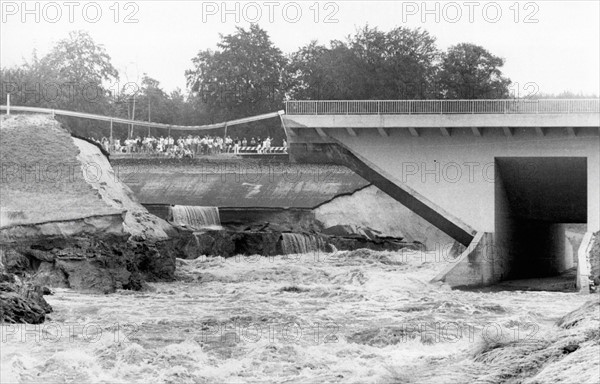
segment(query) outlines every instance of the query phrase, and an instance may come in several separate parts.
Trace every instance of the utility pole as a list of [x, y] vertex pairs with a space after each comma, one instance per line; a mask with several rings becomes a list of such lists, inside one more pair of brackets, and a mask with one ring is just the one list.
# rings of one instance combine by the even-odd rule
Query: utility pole
[[113, 121], [111, 118], [110, 123], [110, 138], [109, 140], [110, 148], [112, 148], [113, 142]]
[[[135, 120], [135, 92], [133, 95], [133, 100], [132, 115], [131, 120]], [[131, 139], [133, 136], [133, 127], [134, 127], [133, 123], [131, 123], [130, 128], [130, 133], [129, 138]]]
[[[148, 95], [147, 93], [148, 101], [148, 122], [151, 122], [151, 102], [150, 89], [148, 89]], [[148, 127], [148, 138], [150, 135], [150, 127]]]

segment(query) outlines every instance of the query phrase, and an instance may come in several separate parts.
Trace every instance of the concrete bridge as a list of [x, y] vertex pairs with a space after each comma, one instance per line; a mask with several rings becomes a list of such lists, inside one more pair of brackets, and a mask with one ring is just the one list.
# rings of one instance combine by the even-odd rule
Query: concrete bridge
[[[490, 100], [360, 101], [288, 101], [282, 120], [289, 141], [291, 160], [299, 162], [331, 162], [345, 165], [458, 241], [468, 247], [456, 264], [437, 278], [453, 285], [485, 285], [508, 279], [555, 275], [573, 266], [573, 260], [565, 253], [564, 223], [587, 223], [588, 232], [581, 247], [587, 247], [592, 233], [600, 230], [600, 104], [598, 99], [588, 100]], [[583, 255], [578, 261], [578, 284], [585, 290], [590, 266]]]

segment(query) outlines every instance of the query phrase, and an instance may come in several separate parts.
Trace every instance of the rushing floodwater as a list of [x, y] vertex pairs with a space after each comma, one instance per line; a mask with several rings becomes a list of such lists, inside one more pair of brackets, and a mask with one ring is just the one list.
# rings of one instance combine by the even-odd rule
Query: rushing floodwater
[[[212, 258], [178, 262], [178, 282], [151, 284], [152, 292], [121, 291], [111, 295], [92, 295], [59, 288], [48, 300], [54, 309], [49, 322], [41, 326], [2, 326], [0, 382], [145, 383], [240, 383], [277, 382], [294, 383], [349, 382], [353, 383], [386, 382], [399, 372], [409, 372], [421, 382], [446, 382], [453, 377], [459, 382], [468, 382], [468, 369], [447, 368], [469, 354], [484, 333], [496, 329], [512, 338], [511, 324], [536, 324], [543, 332], [560, 316], [582, 304], [588, 297], [570, 293], [534, 292], [509, 292], [483, 293], [452, 291], [442, 286], [426, 283], [445, 265], [424, 254], [377, 253], [359, 250], [351, 253], [265, 257]], [[525, 330], [520, 337], [526, 337], [532, 332]]]
[[324, 245], [320, 239], [313, 235], [304, 234], [296, 233], [282, 233], [282, 245], [284, 255], [315, 253], [325, 248]]
[[193, 229], [197, 229], [217, 227], [221, 226], [218, 207], [183, 206], [179, 205], [175, 205], [170, 208], [173, 221], [175, 224]]

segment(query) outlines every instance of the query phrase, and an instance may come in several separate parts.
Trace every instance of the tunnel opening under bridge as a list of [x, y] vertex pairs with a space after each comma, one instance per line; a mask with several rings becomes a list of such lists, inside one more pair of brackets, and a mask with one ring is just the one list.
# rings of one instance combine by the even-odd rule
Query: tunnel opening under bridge
[[577, 261], [575, 247], [567, 237], [567, 231], [585, 230], [587, 219], [587, 183], [587, 157], [496, 157], [495, 162], [495, 221], [493, 273], [497, 281], [547, 278], [562, 275], [568, 278], [573, 273], [573, 280], [566, 283], [565, 287], [574, 286], [576, 277], [574, 271]]

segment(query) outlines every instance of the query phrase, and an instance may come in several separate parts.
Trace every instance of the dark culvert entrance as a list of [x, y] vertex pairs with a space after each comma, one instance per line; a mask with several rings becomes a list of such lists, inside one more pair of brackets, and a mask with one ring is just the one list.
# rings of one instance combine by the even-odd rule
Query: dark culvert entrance
[[495, 243], [502, 256], [500, 265], [502, 281], [500, 287], [528, 290], [575, 290], [577, 257], [572, 242], [577, 241], [578, 232], [584, 233], [587, 220], [587, 159], [583, 157], [503, 157], [495, 159], [496, 172], [495, 189]]

